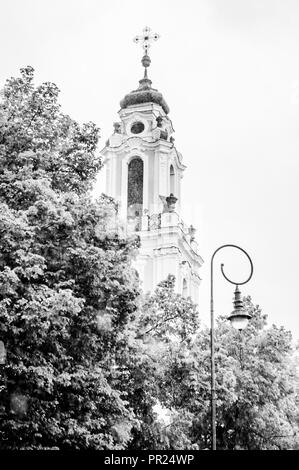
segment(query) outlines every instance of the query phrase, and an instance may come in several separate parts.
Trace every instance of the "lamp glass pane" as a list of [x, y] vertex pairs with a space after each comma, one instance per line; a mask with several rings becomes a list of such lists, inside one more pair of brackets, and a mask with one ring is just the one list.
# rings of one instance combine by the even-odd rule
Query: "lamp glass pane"
[[238, 315], [231, 317], [230, 320], [232, 325], [235, 329], [242, 330], [247, 327], [248, 321], [248, 317], [244, 316], [236, 316]]

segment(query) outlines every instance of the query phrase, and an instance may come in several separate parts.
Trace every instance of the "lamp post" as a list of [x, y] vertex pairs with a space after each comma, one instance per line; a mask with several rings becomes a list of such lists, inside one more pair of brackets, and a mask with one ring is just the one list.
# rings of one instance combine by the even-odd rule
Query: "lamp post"
[[235, 285], [234, 310], [228, 318], [236, 329], [241, 330], [245, 328], [251, 315], [243, 310], [243, 304], [238, 286], [246, 283], [251, 279], [253, 272], [253, 264], [250, 257], [245, 250], [236, 245], [230, 244], [225, 244], [216, 249], [211, 258], [211, 280], [210, 303], [210, 316], [211, 322], [210, 335], [211, 357], [211, 418], [212, 440], [212, 450], [216, 450], [216, 399], [215, 376], [214, 338], [214, 309], [213, 286], [213, 264], [214, 258], [217, 252], [224, 248], [230, 247], [231, 248], [235, 248], [243, 252], [247, 257], [250, 263], [250, 275], [244, 282], [236, 282], [229, 279], [225, 274], [223, 268], [225, 264], [221, 264], [221, 272], [225, 279], [230, 283]]

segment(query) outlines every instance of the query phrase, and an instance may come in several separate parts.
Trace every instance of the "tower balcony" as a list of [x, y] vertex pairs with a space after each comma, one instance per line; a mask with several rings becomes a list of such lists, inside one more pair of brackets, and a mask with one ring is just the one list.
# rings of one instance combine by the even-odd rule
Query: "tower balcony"
[[197, 242], [195, 239], [195, 233], [196, 231], [192, 225], [188, 226], [176, 212], [161, 212], [159, 213], [154, 213], [150, 215], [146, 213], [142, 216], [128, 219], [127, 228], [129, 232], [135, 232], [142, 238], [162, 237], [164, 238], [171, 237], [175, 233], [188, 245], [194, 254], [198, 255], [199, 251]]

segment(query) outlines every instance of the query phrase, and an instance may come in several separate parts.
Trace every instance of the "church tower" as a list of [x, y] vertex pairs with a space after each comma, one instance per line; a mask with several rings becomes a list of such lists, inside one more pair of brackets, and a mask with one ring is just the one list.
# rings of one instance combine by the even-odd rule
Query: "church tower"
[[141, 238], [141, 246], [136, 262], [136, 266], [143, 284], [143, 291], [152, 291], [160, 281], [166, 279], [169, 273], [176, 277], [176, 291], [191, 299], [197, 303], [200, 280], [198, 271], [203, 262], [198, 251], [198, 245], [195, 239], [195, 228], [186, 226], [180, 217], [181, 183], [185, 166], [182, 161], [182, 156], [177, 150], [174, 144], [172, 121], [168, 118], [169, 108], [161, 93], [152, 87], [152, 81], [148, 78], [147, 69], [151, 63], [148, 51], [151, 43], [159, 38], [158, 34], [152, 34], [150, 28], [144, 28], [143, 35], [135, 37], [134, 42], [142, 44], [144, 51], [142, 62], [144, 69], [144, 76], [139, 82], [139, 87], [128, 94], [121, 101], [119, 114], [120, 122], [114, 123], [114, 131], [102, 152], [106, 169], [106, 193], [118, 201], [121, 218], [126, 222], [128, 230], [136, 231]]

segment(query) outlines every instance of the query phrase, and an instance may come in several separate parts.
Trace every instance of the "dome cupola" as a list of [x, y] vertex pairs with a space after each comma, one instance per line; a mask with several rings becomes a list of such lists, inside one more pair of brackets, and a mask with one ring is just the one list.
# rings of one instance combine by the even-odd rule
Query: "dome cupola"
[[146, 103], [154, 103], [160, 105], [165, 113], [165, 114], [169, 114], [169, 108], [165, 100], [160, 92], [152, 87], [152, 83], [147, 74], [147, 69], [150, 65], [151, 61], [148, 52], [151, 43], [159, 38], [159, 35], [151, 33], [151, 29], [147, 27], [143, 29], [143, 35], [134, 37], [134, 43], [142, 43], [143, 48], [145, 53], [142, 58], [141, 62], [144, 68], [144, 76], [139, 82], [139, 87], [135, 90], [132, 91], [123, 98], [120, 103], [121, 109], [124, 109], [132, 105], [136, 105]]

